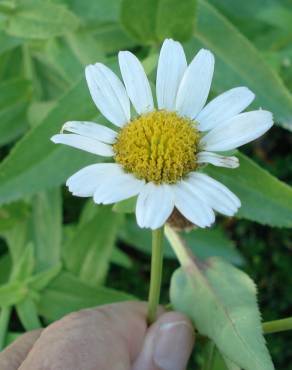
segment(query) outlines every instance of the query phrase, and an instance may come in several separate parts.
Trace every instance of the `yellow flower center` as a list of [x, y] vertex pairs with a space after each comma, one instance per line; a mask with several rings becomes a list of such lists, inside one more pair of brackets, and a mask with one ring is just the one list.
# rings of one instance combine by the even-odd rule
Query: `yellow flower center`
[[148, 182], [153, 182], [158, 184], [165, 183], [174, 183], [181, 179], [189, 172], [197, 169], [197, 155], [200, 136], [193, 121], [179, 116], [174, 112], [169, 112], [161, 110], [145, 114], [131, 121], [122, 128], [113, 147], [115, 154], [115, 158], [116, 162], [122, 165], [126, 171], [132, 173], [139, 179], [144, 179]]

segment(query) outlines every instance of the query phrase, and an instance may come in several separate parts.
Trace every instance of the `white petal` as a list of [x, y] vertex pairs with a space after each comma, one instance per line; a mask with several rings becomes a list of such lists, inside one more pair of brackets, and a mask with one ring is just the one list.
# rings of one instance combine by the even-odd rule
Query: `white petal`
[[159, 109], [164, 109], [172, 111], [175, 110], [175, 102], [178, 89], [180, 83], [183, 75], [187, 67], [187, 63], [183, 48], [179, 42], [176, 42], [171, 39], [166, 39], [163, 44], [160, 53], [157, 70], [156, 90], [158, 106]]
[[109, 163], [101, 163], [87, 166], [83, 168], [74, 174], [67, 180], [66, 184], [71, 192], [76, 196], [85, 197], [93, 196], [96, 189], [102, 180], [103, 181], [107, 176], [111, 177], [118, 172], [120, 172], [120, 168], [117, 164]]
[[193, 193], [190, 185], [186, 181], [182, 181], [174, 186], [175, 190], [175, 206], [183, 216], [196, 225], [203, 228], [211, 225], [215, 220], [215, 215], [213, 211], [209, 205], [201, 200], [197, 195]]
[[127, 51], [120, 51], [119, 54], [119, 63], [121, 72], [126, 89], [129, 97], [134, 107], [138, 114], [140, 114], [152, 111], [154, 107], [152, 94], [149, 82], [142, 65], [135, 55]]
[[208, 163], [212, 164], [216, 166], [230, 168], [237, 168], [239, 165], [239, 161], [237, 157], [233, 156], [223, 156], [215, 153], [203, 151], [204, 152], [200, 152], [197, 156], [197, 162], [200, 163]]
[[138, 197], [136, 207], [136, 216], [138, 225], [142, 228], [147, 228], [156, 229], [164, 225], [167, 220], [171, 214], [173, 210], [174, 206], [174, 200], [172, 188], [171, 186], [165, 184], [161, 185], [156, 185], [150, 182], [145, 185]]
[[67, 121], [63, 126], [62, 131], [67, 131], [81, 135], [89, 138], [96, 139], [100, 141], [105, 143], [112, 144], [115, 140], [117, 133], [111, 129], [103, 125], [97, 124], [92, 122], [82, 121]]
[[251, 141], [256, 139], [267, 131], [273, 124], [272, 114], [270, 112], [262, 110], [253, 111], [240, 114], [232, 118], [225, 123], [213, 129], [202, 138], [201, 144], [206, 151], [224, 151], [234, 149]]
[[197, 173], [192, 173], [186, 181], [192, 186], [192, 192], [198, 196], [201, 200], [205, 202], [215, 210], [225, 215], [232, 216], [236, 213], [241, 204], [237, 196], [233, 193], [225, 186], [219, 182], [204, 174], [196, 172]]
[[109, 68], [102, 64], [98, 63], [94, 65], [90, 65], [86, 67], [85, 72], [87, 83], [93, 100], [97, 107], [108, 120], [116, 125], [121, 127], [130, 120], [130, 102], [124, 87], [120, 80]]
[[176, 102], [176, 109], [182, 116], [186, 116], [194, 120], [205, 104], [208, 96], [212, 80], [214, 68], [214, 56], [209, 50], [201, 49], [186, 70], [179, 87]]
[[113, 151], [112, 146], [101, 142], [97, 140], [82, 136], [75, 134], [57, 134], [50, 139], [55, 143], [60, 143], [89, 152], [95, 154], [103, 156], [113, 156]]
[[199, 114], [196, 119], [198, 123], [198, 127], [200, 131], [207, 131], [223, 123], [227, 120], [240, 113], [254, 100], [255, 96], [248, 88], [244, 87], [238, 87], [227, 91], [217, 97], [207, 104]]
[[141, 191], [145, 183], [144, 180], [140, 180], [136, 178], [131, 174], [127, 174], [122, 171], [119, 173], [114, 174], [114, 176], [104, 179], [96, 190], [94, 194], [94, 202], [98, 204], [111, 204], [122, 200], [127, 199], [136, 195]]

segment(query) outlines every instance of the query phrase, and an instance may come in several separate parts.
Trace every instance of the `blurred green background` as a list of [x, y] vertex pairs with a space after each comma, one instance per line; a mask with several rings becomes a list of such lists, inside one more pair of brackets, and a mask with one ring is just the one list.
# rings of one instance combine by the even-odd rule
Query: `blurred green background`
[[[241, 154], [241, 166], [232, 180], [225, 172], [221, 179], [241, 198], [243, 206], [236, 219], [218, 218], [218, 225], [207, 231], [197, 230], [185, 235], [188, 244], [200, 258], [218, 255], [242, 268], [254, 279], [258, 287], [258, 299], [264, 322], [288, 316], [291, 311], [291, 262], [292, 190], [285, 184], [291, 184], [292, 176], [291, 130], [292, 126], [292, 100], [290, 92], [292, 85], [292, 1], [254, 0], [243, 1], [221, 0], [140, 0], [1, 0], [0, 5], [0, 233], [0, 305], [2, 309], [0, 319], [0, 347], [4, 346], [23, 332], [48, 323], [73, 310], [134, 297], [147, 299], [150, 262], [150, 232], [137, 229], [132, 215], [114, 212], [108, 207], [93, 206], [93, 201], [72, 197], [63, 185], [67, 177], [83, 166], [98, 160], [94, 156], [72, 149], [53, 145], [48, 139], [60, 130], [63, 123], [70, 119], [105, 121], [97, 112], [85, 84], [84, 66], [97, 61], [105, 63], [117, 72], [117, 52], [124, 49], [133, 51], [142, 61], [151, 81], [155, 84], [155, 69], [160, 43], [167, 36], [182, 41], [189, 61], [202, 45], [215, 53], [216, 65], [211, 97], [234, 86], [246, 85], [256, 93], [257, 98], [252, 107], [268, 109], [274, 113], [276, 124], [267, 135], [241, 150], [253, 160], [251, 163]], [[292, 364], [291, 333], [281, 333], [265, 336], [277, 369], [288, 370]], [[162, 303], [168, 303], [169, 281], [172, 273], [178, 265], [167, 245], [163, 284]], [[194, 369], [201, 360], [200, 344], [189, 369]], [[220, 173], [216, 169], [209, 172], [220, 179]], [[267, 170], [270, 174], [258, 168], [256, 164]]]

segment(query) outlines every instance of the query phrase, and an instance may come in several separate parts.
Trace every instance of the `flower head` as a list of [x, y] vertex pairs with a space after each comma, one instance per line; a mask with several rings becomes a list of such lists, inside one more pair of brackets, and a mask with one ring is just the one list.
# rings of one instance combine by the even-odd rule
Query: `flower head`
[[[218, 96], [206, 105], [214, 70], [214, 57], [210, 51], [201, 49], [188, 66], [181, 43], [167, 39], [163, 43], [158, 62], [156, 86], [157, 108], [155, 107], [149, 82], [140, 61], [131, 53], [127, 51], [119, 52], [119, 63], [123, 82], [105, 65], [98, 63], [86, 67], [86, 78], [92, 98], [100, 112], [115, 126], [116, 131], [98, 123], [70, 121], [62, 127], [65, 132], [52, 137], [53, 142], [66, 144], [101, 156], [113, 158], [113, 163], [98, 163], [87, 166], [70, 177], [66, 183], [73, 195], [84, 197], [92, 197], [97, 204], [111, 204], [137, 195], [136, 214], [138, 226], [156, 229], [163, 225], [175, 209], [192, 223], [200, 227], [210, 226], [215, 220], [214, 211], [230, 216], [234, 215], [240, 206], [240, 200], [225, 186], [200, 171], [204, 163], [222, 167], [235, 168], [239, 165], [237, 157], [219, 154], [238, 147], [261, 136], [273, 125], [271, 112], [261, 110], [240, 113], [254, 100], [254, 94], [246, 87], [234, 88]], [[131, 102], [136, 112], [131, 118]]]

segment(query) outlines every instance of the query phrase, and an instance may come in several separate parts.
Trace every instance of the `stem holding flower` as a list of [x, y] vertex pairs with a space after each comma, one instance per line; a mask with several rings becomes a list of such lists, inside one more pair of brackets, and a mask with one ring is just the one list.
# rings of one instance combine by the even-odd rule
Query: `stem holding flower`
[[152, 246], [151, 269], [151, 273], [149, 294], [148, 305], [148, 314], [147, 316], [149, 324], [153, 323], [156, 319], [157, 314], [157, 310], [159, 303], [162, 276], [163, 264], [163, 247], [164, 227], [160, 228], [152, 231]]

